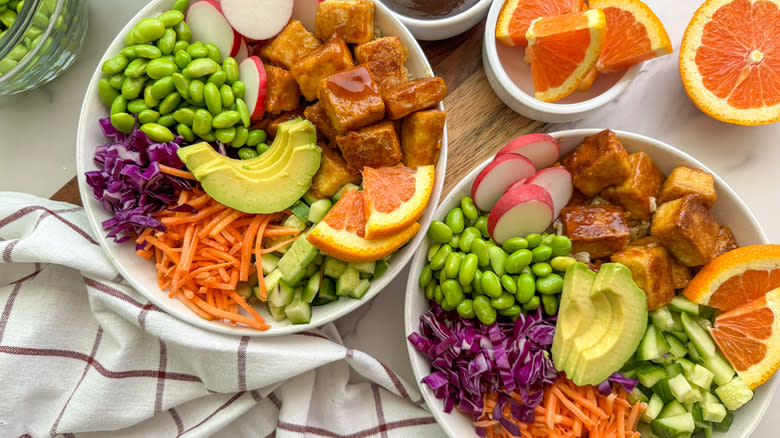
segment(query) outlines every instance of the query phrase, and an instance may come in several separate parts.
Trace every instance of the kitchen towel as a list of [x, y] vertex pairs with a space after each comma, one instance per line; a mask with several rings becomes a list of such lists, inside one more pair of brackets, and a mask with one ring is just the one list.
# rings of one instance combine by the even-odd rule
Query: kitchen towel
[[125, 283], [93, 236], [83, 208], [14, 192], [0, 192], [0, 386], [0, 437], [269, 437], [440, 437], [444, 434], [424, 406], [419, 390], [373, 357], [344, 345], [332, 323], [317, 330], [270, 338], [240, 337], [210, 332], [187, 324], [165, 313]]

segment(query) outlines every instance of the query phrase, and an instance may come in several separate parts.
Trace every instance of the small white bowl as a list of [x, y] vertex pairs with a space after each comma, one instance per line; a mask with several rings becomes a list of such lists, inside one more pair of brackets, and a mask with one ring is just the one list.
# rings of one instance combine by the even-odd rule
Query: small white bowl
[[414, 36], [417, 40], [440, 40], [452, 37], [464, 32], [474, 26], [485, 17], [492, 0], [480, 0], [466, 10], [453, 16], [429, 20], [409, 17], [395, 11], [388, 7], [391, 13], [403, 23]]
[[[713, 173], [718, 199], [711, 211], [719, 223], [730, 227], [740, 245], [763, 244], [770, 243], [757, 220], [737, 194], [717, 175], [696, 159], [676, 148], [649, 137], [622, 131], [614, 131], [629, 153], [646, 152], [666, 175], [678, 164], [700, 169]], [[420, 381], [431, 372], [430, 361], [407, 341], [407, 347], [413, 372], [427, 406], [448, 435], [453, 438], [477, 438], [470, 416], [454, 410], [448, 414], [443, 412], [443, 401], [436, 398], [429, 386]], [[754, 398], [736, 412], [733, 424], [728, 432], [715, 432], [714, 438], [748, 438], [764, 416], [780, 379], [777, 374], [756, 390]], [[404, 310], [404, 328], [406, 338], [413, 332], [419, 332], [420, 316], [429, 309], [429, 303], [419, 285], [420, 273], [427, 262], [426, 257], [430, 241], [426, 240], [420, 247], [411, 262], [406, 291]], [[458, 205], [462, 197], [469, 195], [471, 186], [479, 171], [492, 160], [487, 160], [462, 179], [443, 200], [435, 212], [435, 218], [442, 220], [448, 211]], [[580, 144], [586, 136], [598, 133], [599, 129], [575, 129], [550, 134], [559, 142], [561, 157]]]
[[507, 47], [497, 42], [495, 35], [498, 16], [504, 0], [495, 0], [488, 14], [483, 43], [483, 63], [488, 81], [496, 94], [505, 104], [518, 113], [535, 120], [554, 123], [573, 121], [584, 117], [587, 112], [602, 106], [616, 98], [637, 77], [641, 64], [635, 65], [623, 72], [604, 74], [600, 73], [588, 91], [582, 92], [576, 91], [557, 102], [551, 103], [535, 99], [530, 66], [524, 61], [525, 47]]

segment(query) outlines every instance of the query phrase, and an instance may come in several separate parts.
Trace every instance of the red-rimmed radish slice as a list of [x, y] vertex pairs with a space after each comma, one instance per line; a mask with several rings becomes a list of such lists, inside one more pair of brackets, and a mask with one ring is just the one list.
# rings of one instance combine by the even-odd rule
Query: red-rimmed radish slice
[[243, 39], [240, 34], [233, 29], [223, 14], [218, 0], [199, 0], [191, 5], [187, 11], [186, 20], [192, 31], [192, 40], [206, 42], [214, 44], [219, 50], [223, 58], [229, 56], [235, 56], [239, 50]]
[[552, 166], [559, 159], [560, 150], [556, 140], [549, 135], [541, 133], [534, 133], [521, 136], [511, 141], [497, 152], [497, 156], [508, 154], [516, 154], [521, 155], [529, 159], [538, 170]]
[[293, 13], [294, 0], [221, 0], [222, 11], [230, 24], [237, 32], [246, 37], [255, 40], [263, 40], [268, 39], [278, 34], [285, 27]]
[[238, 49], [237, 53], [233, 56], [236, 60], [239, 63], [246, 59], [249, 55], [249, 48], [247, 42], [242, 38], [239, 49]]
[[552, 167], [535, 172], [535, 174], [525, 180], [525, 184], [533, 184], [546, 189], [552, 198], [554, 211], [553, 218], [557, 218], [562, 208], [568, 204], [573, 192], [572, 177], [569, 171], [562, 167]]
[[241, 80], [245, 85], [245, 91], [244, 100], [247, 106], [252, 122], [257, 122], [262, 120], [265, 109], [265, 102], [267, 83], [267, 78], [263, 63], [257, 56], [251, 56], [243, 60], [239, 65], [239, 73]]
[[471, 196], [476, 206], [483, 211], [489, 211], [509, 186], [519, 179], [531, 176], [536, 170], [532, 162], [523, 156], [511, 154], [500, 156], [496, 156], [477, 176], [472, 186]]
[[553, 202], [549, 193], [543, 188], [533, 184], [525, 184], [516, 186], [502, 195], [489, 214], [487, 227], [490, 235], [496, 243], [501, 244], [508, 239], [513, 237], [524, 236], [530, 233], [542, 233], [553, 221]]

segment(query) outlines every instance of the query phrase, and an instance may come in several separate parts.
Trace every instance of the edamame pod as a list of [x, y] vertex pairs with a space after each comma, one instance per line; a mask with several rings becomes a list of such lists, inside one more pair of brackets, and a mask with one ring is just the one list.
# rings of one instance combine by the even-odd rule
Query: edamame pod
[[127, 111], [127, 100], [121, 95], [117, 94], [113, 101], [110, 105], [110, 115], [118, 114], [119, 113], [123, 113]]
[[234, 96], [238, 99], [239, 98], [243, 99], [245, 92], [245, 84], [241, 81], [236, 81], [231, 85]]
[[456, 309], [457, 313], [462, 317], [468, 319], [472, 319], [476, 317], [473, 307], [473, 301], [470, 299], [464, 299], [457, 305]]
[[489, 257], [488, 244], [483, 240], [477, 237], [472, 243], [471, 248], [471, 252], [478, 257], [478, 264], [480, 268], [484, 268], [490, 265], [490, 261]]
[[419, 283], [420, 287], [424, 288], [431, 282], [433, 278], [432, 274], [432, 270], [429, 265], [426, 265], [422, 270], [420, 276]]
[[192, 33], [190, 28], [185, 21], [182, 21], [174, 27], [178, 40], [186, 41], [187, 42], [191, 42], [192, 38]]
[[[240, 114], [236, 111], [223, 111], [214, 117], [212, 122], [212, 126], [217, 129], [222, 128], [228, 128], [233, 126], [240, 121]], [[208, 84], [206, 90], [209, 90]], [[208, 97], [207, 98], [207, 105], [208, 103]], [[208, 96], [208, 91], [206, 95]]]
[[204, 89], [205, 87], [203, 82], [199, 80], [192, 80], [189, 85], [188, 92], [189, 97], [192, 102], [197, 105], [201, 105], [204, 101]]
[[178, 70], [178, 67], [173, 61], [163, 57], [150, 61], [146, 67], [146, 72], [149, 77], [156, 80], [171, 75]]
[[501, 283], [504, 290], [508, 291], [509, 293], [514, 294], [517, 292], [517, 284], [515, 279], [511, 276], [507, 274], [503, 274], [500, 278]]
[[222, 61], [222, 57], [220, 51], [218, 47], [212, 43], [206, 43], [205, 46], [207, 50], [207, 57], [213, 60], [217, 63], [221, 63]]
[[265, 142], [267, 139], [267, 135], [265, 131], [260, 129], [256, 129], [249, 132], [249, 136], [248, 136], [246, 144], [249, 146], [255, 146]]
[[449, 306], [455, 308], [463, 300], [464, 296], [462, 289], [460, 285], [456, 280], [448, 279], [441, 284], [441, 288], [444, 295], [444, 298]]
[[174, 61], [179, 68], [182, 69], [186, 68], [192, 60], [191, 56], [187, 52], [186, 50], [179, 50], [174, 52]]
[[441, 246], [443, 244], [439, 243], [435, 243], [435, 244], [430, 245], [427, 252], [427, 261], [430, 262], [435, 254]]
[[212, 128], [212, 116], [207, 110], [203, 109], [199, 109], [195, 111], [192, 129], [194, 133], [202, 138], [210, 132]]
[[143, 99], [138, 98], [131, 101], [127, 103], [127, 111], [133, 114], [137, 114], [150, 108], [145, 104]]
[[133, 52], [137, 57], [149, 59], [149, 60], [158, 58], [162, 56], [163, 54], [160, 48], [150, 44], [139, 44], [132, 47]]
[[517, 286], [517, 290], [515, 295], [518, 301], [522, 304], [526, 303], [535, 295], [536, 289], [535, 279], [532, 274], [528, 273], [523, 273], [518, 276], [516, 282]]
[[104, 62], [101, 68], [102, 73], [106, 75], [113, 75], [124, 71], [130, 62], [128, 58], [121, 54], [119, 54], [111, 58], [110, 58]]
[[257, 157], [257, 153], [254, 149], [247, 147], [243, 147], [239, 149], [238, 154], [239, 158], [243, 160], [251, 159]]
[[532, 311], [537, 309], [540, 305], [541, 304], [539, 296], [534, 295], [534, 296], [525, 303], [522, 306], [524, 310], [528, 311]]
[[181, 97], [177, 92], [173, 92], [166, 97], [161, 102], [158, 109], [161, 115], [169, 114], [173, 112], [181, 101]]
[[455, 278], [457, 277], [462, 263], [463, 255], [457, 252], [452, 252], [446, 258], [444, 267], [444, 271], [448, 278]]
[[463, 258], [458, 274], [458, 279], [462, 286], [465, 286], [471, 284], [477, 271], [478, 263], [478, 257], [474, 254], [468, 254]]
[[215, 84], [218, 88], [225, 84], [226, 80], [226, 73], [222, 70], [220, 69], [215, 72], [209, 76], [207, 82]]
[[473, 241], [478, 238], [481, 238], [481, 235], [479, 231], [476, 227], [470, 226], [465, 229], [462, 233], [459, 242], [459, 250], [466, 252], [470, 252]]
[[164, 99], [167, 96], [174, 91], [175, 86], [174, 85], [173, 79], [170, 75], [159, 79], [154, 82], [151, 86], [151, 96], [158, 100]]
[[447, 244], [443, 244], [439, 249], [432, 259], [430, 263], [431, 269], [435, 271], [439, 271], [443, 268], [446, 261], [447, 256], [452, 252], [452, 248]]
[[528, 266], [531, 262], [533, 257], [532, 252], [526, 249], [519, 249], [513, 253], [508, 256], [505, 261], [504, 267], [506, 272], [510, 274], [516, 274], [521, 272], [524, 267]]
[[437, 304], [441, 305], [444, 299], [444, 296], [440, 286], [436, 285], [434, 289], [434, 300]]
[[159, 99], [155, 98], [152, 94], [152, 89], [153, 85], [147, 85], [144, 89], [143, 98], [145, 103], [147, 107], [152, 108], [156, 108], [159, 103]]
[[522, 311], [522, 309], [519, 305], [515, 304], [505, 309], [500, 310], [497, 312], [501, 315], [513, 318], [513, 321], [516, 316], [518, 316]]
[[223, 60], [222, 67], [226, 74], [226, 80], [228, 84], [232, 84], [239, 79], [239, 67], [237, 62], [235, 58], [231, 57], [227, 57]]
[[507, 293], [503, 293], [498, 297], [491, 299], [491, 305], [497, 310], [501, 310], [506, 309], [510, 307], [515, 304], [515, 297], [512, 295]]
[[549, 260], [552, 254], [552, 248], [545, 244], [541, 244], [535, 248], [531, 251], [532, 253], [532, 258], [533, 262], [541, 262]]
[[487, 227], [487, 216], [480, 216], [475, 222], [474, 226], [479, 230], [483, 238], [489, 238], [490, 236]]
[[134, 99], [139, 96], [143, 89], [144, 83], [144, 79], [140, 78], [132, 78], [128, 77], [123, 81], [121, 93], [128, 101]]
[[151, 17], [143, 20], [136, 25], [134, 29], [134, 36], [136, 43], [147, 43], [159, 39], [163, 34], [165, 30], [165, 26], [161, 20]]
[[[209, 58], [196, 58], [183, 70], [194, 78], [198, 78], [210, 75], [218, 70], [220, 66], [216, 62]], [[193, 47], [195, 45], [191, 45], [188, 50]], [[194, 54], [192, 58], [195, 58]]]
[[161, 55], [169, 55], [173, 53], [177, 39], [176, 34], [174, 30], [169, 28], [170, 29], [166, 29], [163, 35], [157, 42], [157, 47]]
[[505, 251], [509, 254], [511, 254], [521, 249], [528, 249], [528, 243], [526, 239], [521, 237], [514, 237], [509, 239], [504, 242], [502, 246]]
[[188, 97], [190, 82], [185, 76], [179, 73], [173, 73], [171, 77], [172, 78], [172, 82], [177, 91], [181, 97], [186, 99]]
[[139, 78], [145, 74], [148, 66], [149, 60], [142, 58], [136, 58], [129, 62], [127, 66], [124, 70], [124, 75], [129, 78]]
[[[222, 100], [222, 104], [223, 108], [227, 108], [231, 107], [235, 102], [237, 109], [240, 114], [239, 106], [235, 100], [231, 87], [227, 84], [223, 84], [220, 88], [220, 93]], [[241, 114], [242, 123], [244, 118], [243, 114]], [[248, 118], [248, 110], [246, 113]], [[247, 127], [250, 125], [246, 124], [245, 126]], [[246, 108], [245, 104], [243, 108]]]
[[425, 292], [425, 295], [428, 300], [434, 300], [434, 293], [436, 286], [437, 288], [437, 283], [431, 282], [424, 288]]
[[183, 137], [186, 142], [191, 143], [195, 141], [195, 136], [190, 127], [186, 125], [182, 124], [178, 124], [180, 125], [177, 125], [177, 133], [181, 136]]
[[[240, 116], [240, 119], [243, 126], [248, 128], [250, 126], [251, 122], [250, 116], [248, 108], [243, 99], [239, 98], [235, 100], [236, 108]], [[228, 91], [225, 90], [230, 90], [229, 92], [231, 96], [233, 96], [232, 91], [233, 90], [226, 85], [223, 85], [221, 90], [223, 97], [223, 106], [230, 106], [225, 104], [225, 100], [224, 96]], [[265, 138], [260, 141], [264, 143]]]
[[176, 125], [176, 121], [173, 116], [172, 114], [164, 114], [166, 115], [161, 115], [158, 119], [156, 123], [163, 126], [168, 128], [172, 127]]
[[541, 302], [545, 313], [549, 316], [555, 315], [558, 310], [558, 298], [554, 295], [541, 295]]
[[452, 229], [443, 222], [434, 219], [429, 226], [427, 234], [430, 239], [435, 242], [443, 244], [449, 242], [452, 237], [453, 233]]
[[541, 244], [542, 238], [541, 234], [535, 233], [530, 233], [525, 237], [528, 243], [528, 249], [532, 249], [536, 247], [540, 244]]
[[123, 74], [119, 73], [118, 73], [110, 77], [109, 82], [110, 86], [116, 90], [121, 90], [121, 87], [123, 82], [125, 78]]
[[113, 114], [110, 117], [111, 124], [119, 131], [128, 135], [132, 130], [135, 124], [135, 118], [129, 114], [124, 112]]
[[159, 112], [151, 109], [147, 109], [138, 113], [138, 122], [141, 124], [149, 123], [153, 123], [157, 122], [160, 116]]
[[572, 243], [570, 239], [566, 236], [560, 235], [562, 236], [554, 236], [551, 241], [550, 245], [552, 249], [552, 256], [566, 256], [571, 253], [572, 247]]
[[192, 126], [194, 118], [195, 112], [192, 108], [178, 108], [174, 113], [174, 118], [178, 123], [184, 124], [188, 126]]
[[173, 27], [180, 23], [184, 18], [183, 12], [175, 9], [171, 9], [166, 11], [159, 14], [157, 18], [167, 27]]
[[[186, 41], [181, 40], [177, 40], [174, 46], [174, 53], [176, 53], [180, 51], [185, 51], [185, 54], [187, 48], [190, 44]], [[186, 66], [182, 66], [179, 68], [183, 68], [187, 66], [185, 65]]]
[[530, 267], [532, 271], [536, 277], [546, 277], [552, 273], [552, 268], [549, 263], [543, 262], [535, 263]]
[[556, 294], [561, 292], [563, 287], [563, 279], [560, 275], [556, 274], [550, 274], [550, 275], [536, 279], [536, 287], [537, 291], [541, 294], [546, 295]]
[[189, 5], [189, 0], [176, 0], [172, 6], [172, 10], [177, 10], [182, 12], [186, 11]]

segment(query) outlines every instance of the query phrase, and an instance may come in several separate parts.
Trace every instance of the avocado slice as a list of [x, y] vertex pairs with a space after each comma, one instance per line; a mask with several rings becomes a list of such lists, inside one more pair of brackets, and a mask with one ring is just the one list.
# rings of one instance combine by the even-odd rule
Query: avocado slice
[[297, 119], [279, 124], [277, 135], [272, 145], [266, 153], [249, 160], [236, 160], [219, 154], [206, 142], [178, 149], [178, 155], [187, 167], [200, 182], [205, 191], [218, 202], [246, 213], [270, 213], [277, 212], [289, 207], [306, 193], [310, 187], [312, 178], [319, 168], [321, 161], [321, 151], [316, 142], [316, 131], [314, 125], [303, 119]]
[[571, 265], [566, 269], [559, 310], [559, 317], [557, 322], [551, 351], [554, 365], [559, 371], [563, 370], [570, 352], [573, 338], [587, 329], [591, 324], [594, 308], [593, 303], [590, 298], [590, 291], [595, 280], [597, 274], [590, 270], [586, 264], [579, 262]]

